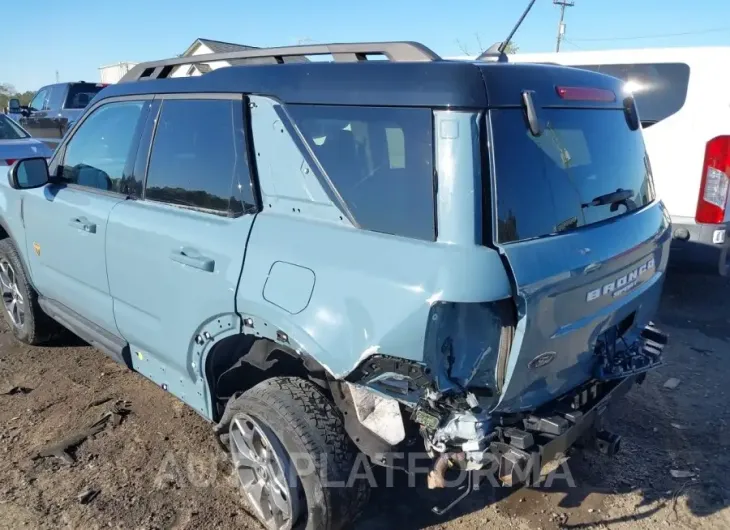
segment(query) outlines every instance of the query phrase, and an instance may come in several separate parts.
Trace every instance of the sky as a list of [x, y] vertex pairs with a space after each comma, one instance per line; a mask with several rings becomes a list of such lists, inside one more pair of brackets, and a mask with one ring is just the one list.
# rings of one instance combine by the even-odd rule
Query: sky
[[[198, 37], [263, 47], [310, 43], [392, 40], [413, 40], [421, 42], [444, 57], [478, 53], [480, 41], [484, 47], [504, 39], [529, 0], [369, 0], [363, 1], [309, 0], [33, 0], [34, 8], [10, 17], [8, 9], [2, 9], [0, 33], [6, 53], [0, 60], [0, 83], [10, 83], [21, 91], [37, 89], [56, 80], [56, 71], [61, 81], [81, 80], [98, 82], [100, 66], [126, 61], [137, 62], [162, 59], [179, 55]], [[574, 0], [576, 6], [566, 9], [567, 31], [563, 51], [642, 47], [730, 45], [730, 0]], [[560, 9], [550, 0], [539, 0], [514, 39], [522, 52], [554, 51]]]

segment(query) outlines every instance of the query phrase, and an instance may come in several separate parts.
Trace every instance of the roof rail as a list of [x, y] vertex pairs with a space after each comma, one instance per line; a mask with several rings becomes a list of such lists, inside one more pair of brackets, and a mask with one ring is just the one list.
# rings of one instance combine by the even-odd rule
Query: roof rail
[[368, 56], [383, 56], [393, 62], [416, 62], [440, 60], [441, 58], [434, 52], [418, 42], [396, 42], [348, 43], [323, 44], [251, 49], [231, 52], [208, 54], [174, 58], [137, 64], [121, 78], [120, 82], [168, 78], [177, 66], [224, 61], [250, 62], [257, 64], [267, 63], [278, 64], [289, 62], [299, 62], [307, 56], [324, 55], [331, 55], [335, 62], [355, 62], [368, 60]]

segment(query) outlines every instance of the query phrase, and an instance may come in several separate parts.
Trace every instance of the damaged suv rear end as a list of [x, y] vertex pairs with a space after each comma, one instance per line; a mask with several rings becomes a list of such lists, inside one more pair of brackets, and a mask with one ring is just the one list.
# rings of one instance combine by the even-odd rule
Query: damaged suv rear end
[[[486, 104], [481, 108], [434, 111], [433, 133], [437, 186], [437, 243], [447, 257], [458, 251], [459, 257], [436, 271], [441, 281], [436, 289], [422, 291], [426, 306], [422, 328], [405, 321], [411, 330], [423, 331], [422, 350], [406, 358], [379, 346], [376, 354], [366, 356], [335, 393], [341, 408], [355, 412], [346, 416], [350, 433], [357, 444], [377, 462], [412, 445], [416, 432], [435, 463], [428, 482], [435, 488], [443, 483], [443, 471], [453, 463], [469, 470], [492, 469], [503, 484], [533, 481], [544, 464], [578, 441], [591, 441], [607, 454], [619, 450], [620, 439], [606, 430], [601, 417], [606, 407], [660, 363], [666, 337], [650, 323], [660, 298], [669, 247], [669, 219], [663, 204], [655, 198], [651, 172], [633, 100], [614, 78], [553, 65], [474, 64], [484, 83]], [[413, 278], [414, 285], [423, 286], [429, 278]]]

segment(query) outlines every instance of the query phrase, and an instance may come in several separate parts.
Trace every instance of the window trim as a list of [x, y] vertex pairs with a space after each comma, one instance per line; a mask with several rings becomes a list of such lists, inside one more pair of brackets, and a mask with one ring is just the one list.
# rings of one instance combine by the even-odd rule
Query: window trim
[[[153, 122], [143, 129], [140, 138], [144, 138], [147, 132], [151, 132], [146, 147], [140, 143], [137, 156], [145, 147], [144, 159], [135, 158], [135, 175], [139, 164], [143, 170], [143, 184], [142, 195], [139, 199], [148, 203], [163, 205], [189, 211], [193, 211], [209, 215], [231, 219], [236, 219], [248, 215], [254, 215], [260, 212], [262, 208], [262, 202], [258, 180], [258, 174], [255, 169], [251, 156], [253, 147], [250, 132], [250, 118], [248, 110], [248, 98], [247, 94], [230, 92], [218, 93], [194, 92], [196, 93], [177, 93], [157, 94], [153, 96], [154, 101], [159, 102]], [[246, 154], [246, 164], [253, 194], [255, 211], [235, 213], [229, 208], [227, 212], [211, 210], [206, 208], [183, 205], [146, 198], [150, 162], [159, 123], [165, 100], [212, 100], [239, 101], [241, 105], [243, 126], [244, 146]]]
[[[54, 153], [49, 164], [49, 175], [57, 175], [60, 167], [62, 167], [65, 160], [67, 146], [73, 139], [76, 135], [77, 131], [94, 112], [99, 108], [104, 105], [122, 102], [141, 101], [150, 101], [154, 99], [153, 95], [122, 96], [105, 99], [98, 102], [92, 106], [87, 108], [82, 116], [68, 132]], [[129, 195], [118, 192], [85, 186], [73, 183], [67, 183], [66, 186], [71, 189], [114, 197], [128, 198]], [[129, 153], [125, 164], [125, 169], [130, 161]], [[139, 140], [133, 139], [133, 143]], [[141, 115], [139, 119], [144, 119]], [[137, 150], [141, 147], [138, 145]]]

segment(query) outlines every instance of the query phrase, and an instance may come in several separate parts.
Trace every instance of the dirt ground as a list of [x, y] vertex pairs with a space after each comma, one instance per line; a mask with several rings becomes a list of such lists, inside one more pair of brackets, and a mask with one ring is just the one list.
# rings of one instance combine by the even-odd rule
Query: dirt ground
[[[101, 354], [70, 336], [48, 347], [32, 348], [16, 343], [3, 324], [0, 334], [0, 528], [126, 528], [143, 529], [258, 528], [242, 502], [207, 423], [156, 385], [116, 365]], [[457, 491], [430, 492], [423, 487], [409, 488], [405, 479], [394, 488], [376, 488], [366, 515], [352, 527], [360, 529], [530, 529], [576, 528], [647, 529], [661, 528], [730, 529], [730, 452], [728, 388], [730, 384], [730, 303], [730, 282], [715, 278], [676, 275], [668, 280], [658, 322], [671, 335], [665, 365], [655, 372], [612, 411], [612, 428], [623, 436], [622, 452], [613, 459], [589, 452], [573, 454], [567, 465], [573, 480], [556, 479], [550, 488], [479, 490], [441, 519], [430, 512], [431, 505], [447, 503]], [[70, 464], [57, 457], [37, 458], [39, 450], [73, 434], [103, 417], [102, 430], [77, 446]], [[680, 381], [674, 390], [663, 386], [672, 377]]]

